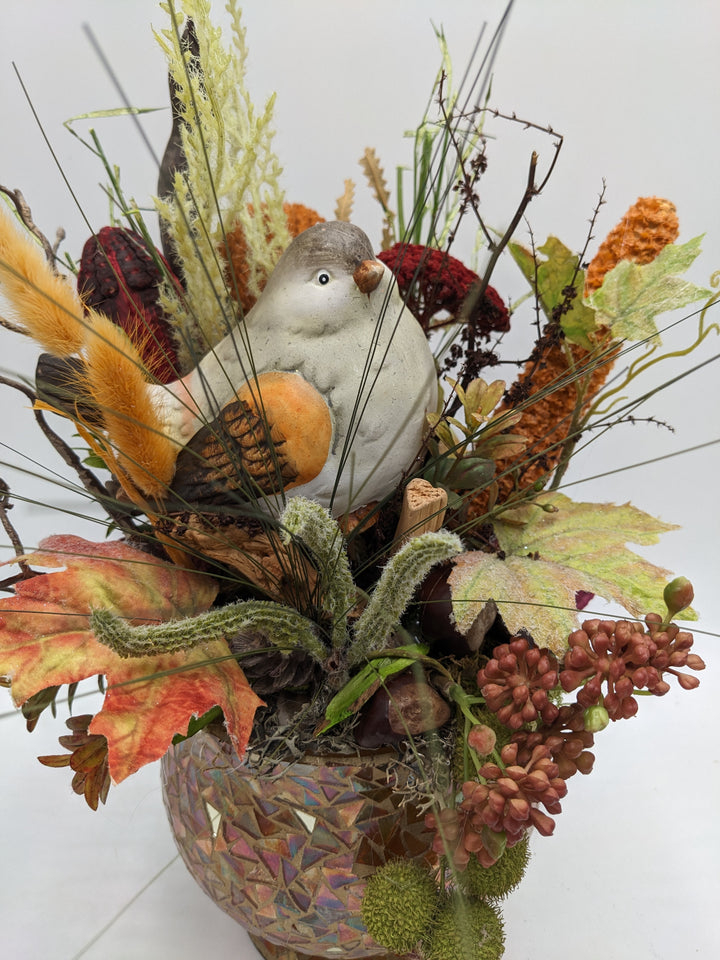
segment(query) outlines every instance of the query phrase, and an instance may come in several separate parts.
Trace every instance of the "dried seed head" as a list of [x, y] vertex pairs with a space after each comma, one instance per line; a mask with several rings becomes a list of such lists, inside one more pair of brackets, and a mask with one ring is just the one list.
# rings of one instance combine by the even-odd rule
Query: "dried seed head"
[[656, 197], [638, 198], [602, 243], [590, 264], [586, 275], [585, 296], [589, 295], [600, 287], [606, 274], [622, 260], [628, 260], [640, 265], [650, 263], [669, 244], [675, 241], [679, 233], [679, 224], [675, 206], [668, 200]]

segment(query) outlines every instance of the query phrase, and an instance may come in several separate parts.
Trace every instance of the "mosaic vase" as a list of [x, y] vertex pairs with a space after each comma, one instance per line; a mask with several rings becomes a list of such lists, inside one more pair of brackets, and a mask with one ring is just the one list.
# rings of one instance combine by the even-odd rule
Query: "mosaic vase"
[[315, 958], [380, 958], [388, 955], [367, 933], [360, 914], [366, 877], [392, 857], [425, 860], [431, 842], [418, 811], [410, 805], [400, 806], [400, 796], [388, 778], [388, 753], [371, 753], [358, 757], [308, 757], [259, 769], [240, 761], [229, 744], [205, 730], [171, 748], [162, 761], [163, 795], [178, 849], [189, 871], [208, 896], [247, 930], [262, 956], [276, 960]]

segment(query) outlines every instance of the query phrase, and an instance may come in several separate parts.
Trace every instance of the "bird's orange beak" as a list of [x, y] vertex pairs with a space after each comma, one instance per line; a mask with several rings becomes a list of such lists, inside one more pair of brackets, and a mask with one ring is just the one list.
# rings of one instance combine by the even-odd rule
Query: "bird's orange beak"
[[376, 289], [384, 273], [384, 266], [379, 260], [364, 260], [359, 265], [353, 274], [353, 278], [358, 288], [362, 293], [367, 294]]

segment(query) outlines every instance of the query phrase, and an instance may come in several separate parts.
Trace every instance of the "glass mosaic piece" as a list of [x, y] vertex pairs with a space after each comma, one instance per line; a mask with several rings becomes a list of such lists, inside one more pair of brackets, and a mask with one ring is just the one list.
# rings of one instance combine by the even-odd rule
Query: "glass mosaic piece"
[[292, 960], [296, 953], [318, 958], [381, 958], [387, 954], [368, 934], [359, 914], [366, 877], [379, 865], [395, 857], [424, 859], [431, 844], [420, 815], [411, 805], [399, 807], [399, 795], [388, 788], [386, 771], [387, 753], [361, 758], [310, 758], [265, 769], [261, 773], [241, 762], [229, 744], [205, 730], [171, 748], [162, 761], [163, 795], [178, 849], [190, 873], [217, 905], [249, 931], [262, 954], [270, 960]]

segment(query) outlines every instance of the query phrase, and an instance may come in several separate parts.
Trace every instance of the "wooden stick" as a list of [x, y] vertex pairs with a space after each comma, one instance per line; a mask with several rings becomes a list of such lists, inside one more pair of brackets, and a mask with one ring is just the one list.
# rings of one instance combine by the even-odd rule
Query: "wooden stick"
[[396, 550], [410, 539], [426, 532], [439, 530], [444, 520], [447, 503], [447, 493], [444, 489], [435, 487], [427, 481], [417, 477], [409, 482], [405, 489], [402, 508], [394, 540]]

